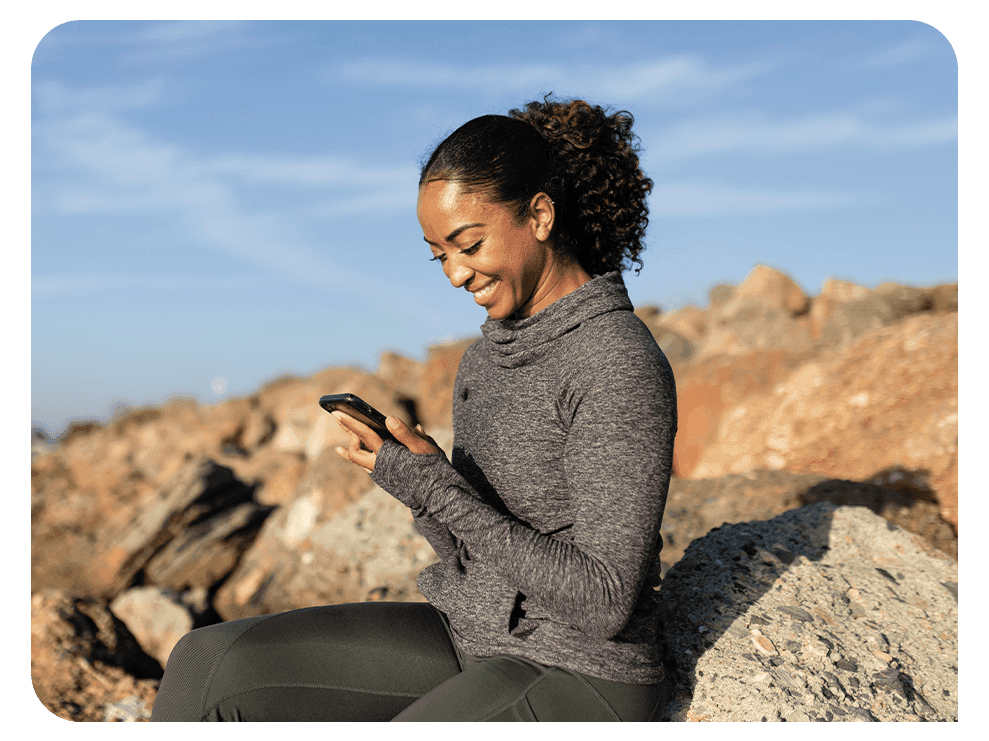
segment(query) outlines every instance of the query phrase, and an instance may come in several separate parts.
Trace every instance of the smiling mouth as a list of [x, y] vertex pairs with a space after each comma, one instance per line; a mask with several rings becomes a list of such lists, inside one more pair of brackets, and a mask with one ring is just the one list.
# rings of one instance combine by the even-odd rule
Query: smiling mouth
[[496, 278], [480, 289], [471, 291], [474, 296], [476, 302], [480, 303], [491, 295], [496, 285], [499, 281]]

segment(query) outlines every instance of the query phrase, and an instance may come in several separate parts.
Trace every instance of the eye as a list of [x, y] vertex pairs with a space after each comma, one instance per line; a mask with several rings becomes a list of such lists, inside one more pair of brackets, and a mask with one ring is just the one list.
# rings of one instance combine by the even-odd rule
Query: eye
[[[470, 256], [476, 253], [482, 245], [484, 241], [483, 238], [476, 243], [464, 249], [460, 250], [459, 254]], [[430, 261], [439, 261], [442, 265], [446, 260], [446, 255], [444, 252], [431, 256]]]

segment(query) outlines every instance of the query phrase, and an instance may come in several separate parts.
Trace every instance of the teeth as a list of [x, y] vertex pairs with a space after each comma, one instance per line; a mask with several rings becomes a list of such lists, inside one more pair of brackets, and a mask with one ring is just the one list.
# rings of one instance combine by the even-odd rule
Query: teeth
[[482, 288], [474, 293], [475, 297], [479, 297], [483, 298], [490, 294], [495, 286], [495, 281]]

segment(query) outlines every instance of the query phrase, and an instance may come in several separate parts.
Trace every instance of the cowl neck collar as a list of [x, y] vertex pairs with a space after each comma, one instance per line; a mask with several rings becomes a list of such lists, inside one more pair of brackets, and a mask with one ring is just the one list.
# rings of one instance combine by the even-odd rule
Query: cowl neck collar
[[500, 320], [488, 319], [481, 327], [485, 346], [494, 362], [502, 367], [513, 368], [529, 364], [541, 356], [549, 343], [570, 331], [589, 319], [608, 312], [633, 309], [620, 271], [614, 271], [595, 277], [530, 317], [515, 319], [509, 318]]

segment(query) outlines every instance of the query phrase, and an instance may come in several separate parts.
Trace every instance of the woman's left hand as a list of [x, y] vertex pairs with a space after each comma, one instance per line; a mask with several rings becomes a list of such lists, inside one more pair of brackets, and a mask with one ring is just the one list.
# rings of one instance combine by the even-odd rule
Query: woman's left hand
[[[343, 458], [360, 466], [369, 473], [373, 472], [377, 453], [383, 443], [381, 436], [369, 427], [358, 420], [342, 412], [337, 411], [330, 413], [350, 436], [350, 448], [336, 447], [335, 451]], [[431, 437], [426, 434], [420, 424], [413, 430], [397, 417], [389, 416], [386, 420], [386, 426], [397, 442], [403, 445], [414, 453], [421, 454], [444, 453]]]

